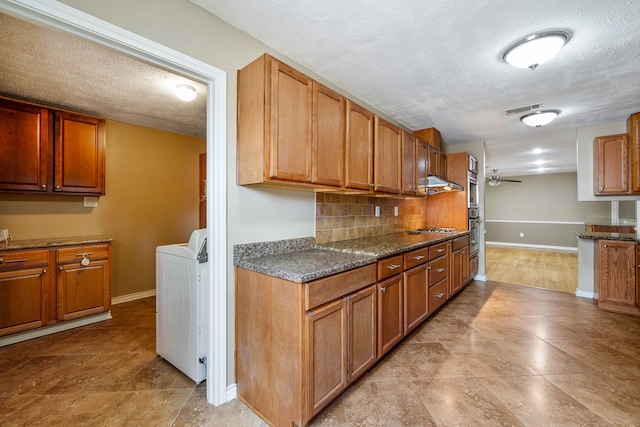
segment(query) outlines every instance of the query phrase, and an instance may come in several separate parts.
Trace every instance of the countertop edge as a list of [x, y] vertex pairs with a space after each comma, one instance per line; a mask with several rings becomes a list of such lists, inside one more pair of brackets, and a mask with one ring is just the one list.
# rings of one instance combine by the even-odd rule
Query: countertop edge
[[578, 238], [592, 240], [610, 240], [629, 241], [633, 241], [640, 242], [640, 238], [637, 234], [631, 233], [624, 233], [602, 232], [574, 232]]
[[111, 237], [100, 235], [95, 236], [78, 236], [70, 237], [50, 238], [21, 240], [12, 240], [7, 243], [3, 242], [0, 242], [0, 252], [5, 251], [32, 249], [40, 249], [87, 244], [106, 243], [111, 243], [115, 240]]

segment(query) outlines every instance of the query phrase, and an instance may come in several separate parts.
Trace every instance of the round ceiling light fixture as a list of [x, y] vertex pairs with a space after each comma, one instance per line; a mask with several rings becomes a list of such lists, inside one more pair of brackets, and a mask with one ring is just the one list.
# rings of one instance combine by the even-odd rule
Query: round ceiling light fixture
[[566, 31], [548, 31], [539, 33], [533, 34], [513, 44], [507, 49], [503, 55], [503, 60], [513, 66], [519, 68], [528, 68], [534, 70], [541, 64], [545, 63], [558, 53], [558, 52], [568, 41], [571, 35]]
[[560, 112], [556, 110], [541, 110], [522, 116], [520, 119], [523, 123], [529, 126], [538, 128], [545, 125], [549, 123], [555, 119]]
[[196, 89], [192, 86], [184, 84], [178, 84], [176, 87], [176, 96], [183, 101], [188, 102], [192, 101], [197, 97]]

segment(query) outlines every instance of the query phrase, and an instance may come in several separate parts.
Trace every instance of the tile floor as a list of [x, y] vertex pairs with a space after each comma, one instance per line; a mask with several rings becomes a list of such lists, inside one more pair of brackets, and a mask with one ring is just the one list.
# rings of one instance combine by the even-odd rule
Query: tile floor
[[[473, 283], [434, 315], [352, 387], [317, 419], [313, 426], [490, 426], [494, 425], [543, 426], [640, 425], [640, 318], [598, 311], [592, 301], [564, 293], [489, 282]], [[154, 297], [113, 306], [113, 320], [0, 348], [0, 426], [262, 426], [266, 425], [237, 399], [217, 408], [206, 404], [204, 383], [198, 386], [155, 354]]]

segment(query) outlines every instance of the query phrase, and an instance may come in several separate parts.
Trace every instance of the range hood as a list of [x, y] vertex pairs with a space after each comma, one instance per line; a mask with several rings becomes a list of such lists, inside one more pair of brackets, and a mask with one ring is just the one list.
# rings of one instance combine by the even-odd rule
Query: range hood
[[463, 187], [455, 183], [447, 181], [439, 177], [435, 176], [427, 176], [427, 193], [430, 195], [437, 194], [442, 192], [459, 191], [463, 190]]

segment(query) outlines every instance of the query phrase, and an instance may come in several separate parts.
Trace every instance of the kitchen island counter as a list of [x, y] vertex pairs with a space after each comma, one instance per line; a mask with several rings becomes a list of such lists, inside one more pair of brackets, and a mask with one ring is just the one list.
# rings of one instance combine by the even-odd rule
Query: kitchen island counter
[[633, 233], [626, 233], [604, 232], [589, 232], [585, 231], [583, 232], [576, 232], [576, 234], [579, 239], [602, 240], [609, 240], [632, 241], [640, 241], [640, 235]]

